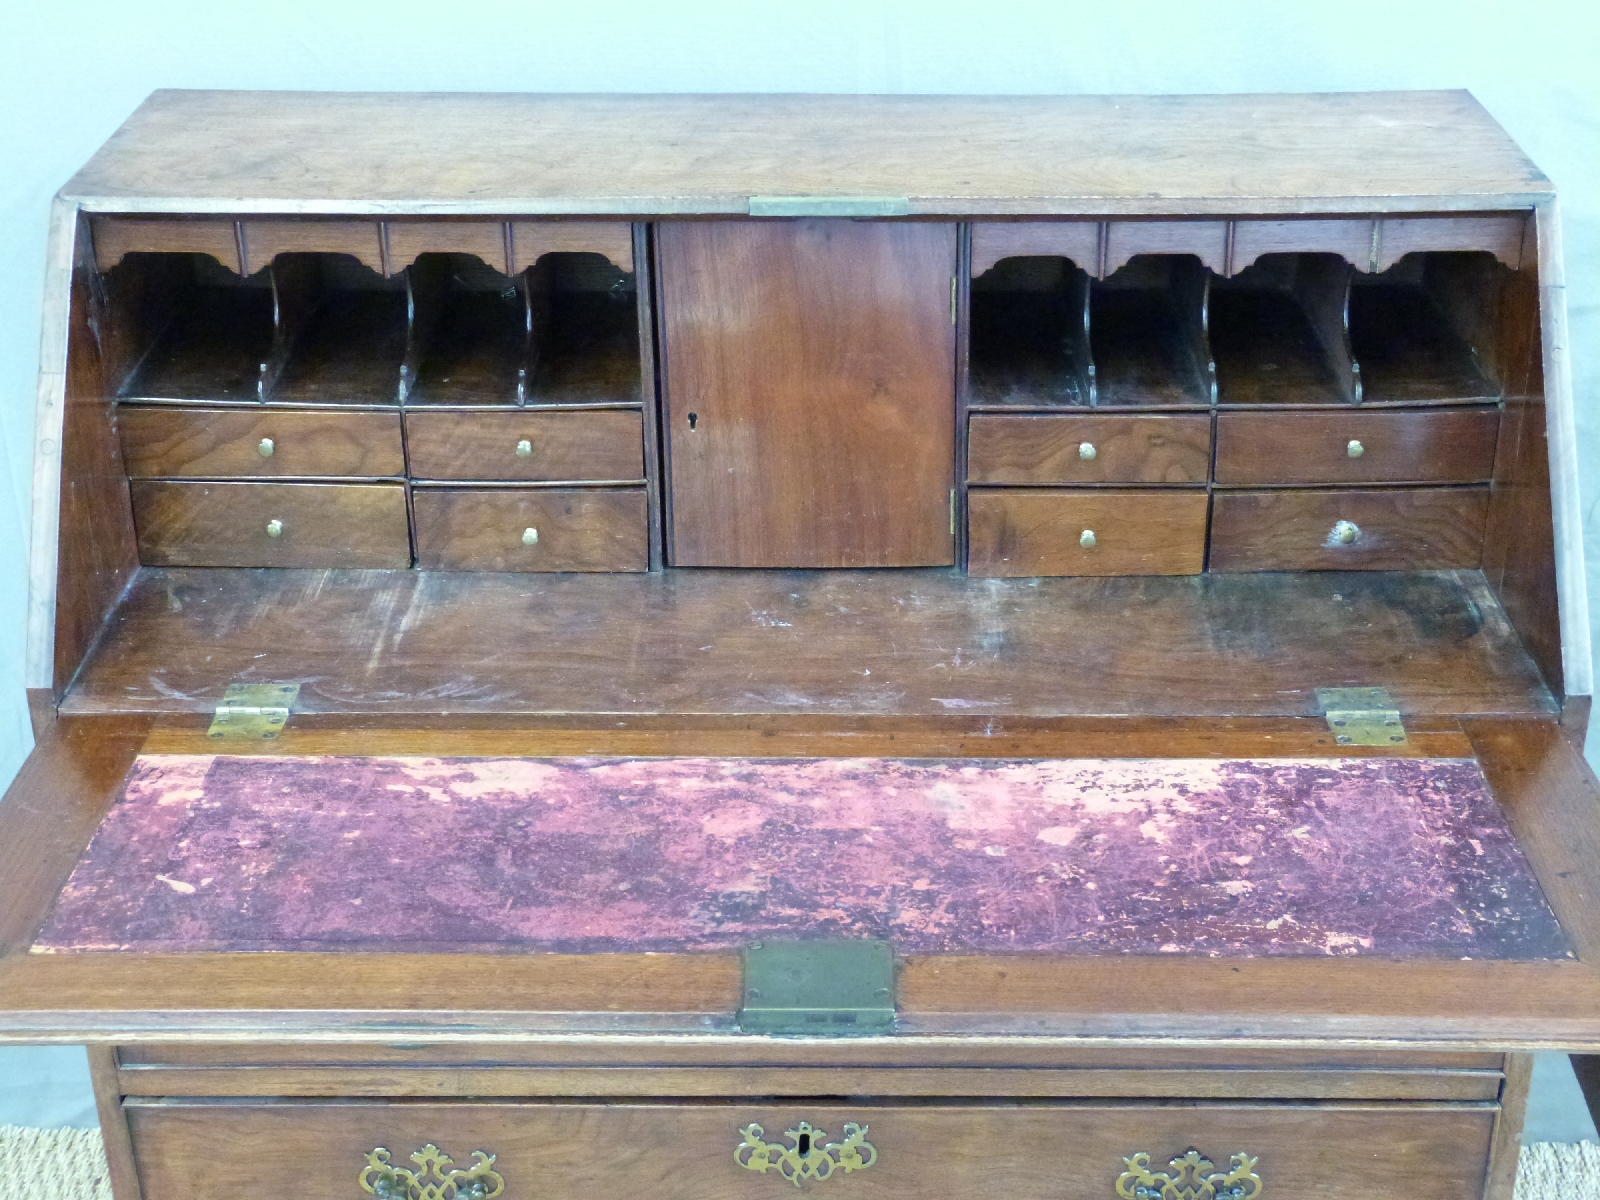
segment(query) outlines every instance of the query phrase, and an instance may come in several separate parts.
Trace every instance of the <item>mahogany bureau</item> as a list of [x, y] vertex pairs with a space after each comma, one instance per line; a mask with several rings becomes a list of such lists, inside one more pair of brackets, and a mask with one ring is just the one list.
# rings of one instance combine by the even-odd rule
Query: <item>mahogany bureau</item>
[[566, 96], [156, 92], [63, 190], [54, 207], [37, 426], [28, 669], [39, 743], [0, 810], [0, 1038], [89, 1043], [116, 1200], [251, 1194], [343, 1198], [777, 1197], [1215, 1200], [1372, 1194], [1509, 1200], [1533, 1052], [1600, 1050], [1600, 791], [1580, 752], [1592, 688], [1559, 232], [1553, 187], [1466, 93], [1157, 97]]

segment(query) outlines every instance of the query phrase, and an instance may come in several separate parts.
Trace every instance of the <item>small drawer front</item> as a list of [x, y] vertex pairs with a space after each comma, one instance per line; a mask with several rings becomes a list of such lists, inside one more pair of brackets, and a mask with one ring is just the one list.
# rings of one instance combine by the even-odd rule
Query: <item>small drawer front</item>
[[626, 572], [648, 570], [648, 524], [644, 489], [418, 489], [413, 493], [418, 565], [424, 569], [519, 572]]
[[1215, 476], [1218, 485], [1381, 483], [1476, 483], [1492, 478], [1500, 421], [1498, 408], [1400, 412], [1231, 412], [1219, 414]]
[[1208, 495], [1198, 490], [1138, 491], [1026, 489], [975, 489], [969, 492], [969, 574], [984, 576], [1085, 576], [1198, 574], [1204, 569]]
[[1405, 1196], [1410, 1200], [1456, 1200], [1483, 1192], [1496, 1105], [1327, 1106], [1076, 1104], [883, 1106], [468, 1103], [190, 1104], [131, 1100], [126, 1109], [144, 1194], [166, 1200], [200, 1200], [230, 1195], [299, 1194], [314, 1180], [317, 1195], [425, 1194], [428, 1186], [513, 1198], [648, 1195], [665, 1200], [777, 1200], [803, 1190], [866, 1200], [959, 1200], [989, 1194], [1022, 1200], [1112, 1200], [1181, 1179], [1245, 1197]]
[[1205, 484], [1211, 457], [1211, 418], [1207, 415], [1035, 415], [973, 414], [969, 423], [968, 478], [974, 484]]
[[125, 465], [130, 478], [303, 477], [394, 477], [405, 473], [399, 414], [305, 411], [122, 407], [117, 416]]
[[1214, 499], [1210, 560], [1212, 571], [1267, 571], [1368, 569], [1391, 570], [1471, 569], [1479, 566], [1488, 499], [1488, 487], [1471, 488], [1331, 491], [1218, 492]]
[[355, 484], [132, 481], [130, 485], [141, 563], [153, 566], [308, 567], [405, 568], [411, 563], [404, 488], [398, 484]]
[[407, 440], [412, 476], [421, 479], [506, 481], [601, 482], [641, 482], [644, 474], [642, 415], [636, 411], [463, 413], [412, 411], [407, 414]]

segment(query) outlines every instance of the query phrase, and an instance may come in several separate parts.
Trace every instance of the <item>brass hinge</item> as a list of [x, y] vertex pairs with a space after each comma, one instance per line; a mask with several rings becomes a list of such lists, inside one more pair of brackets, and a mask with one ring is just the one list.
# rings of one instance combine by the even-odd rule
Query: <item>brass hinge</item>
[[833, 939], [810, 941], [771, 941], [749, 945], [744, 952], [743, 998], [737, 1021], [742, 1032], [782, 1035], [838, 1036], [868, 1036], [893, 1030], [896, 1004], [894, 954], [890, 942], [878, 940]]
[[207, 736], [212, 739], [257, 741], [276, 739], [287, 721], [300, 689], [300, 684], [246, 684], [234, 683], [227, 686], [223, 703], [216, 708]]
[[1316, 693], [1319, 706], [1339, 745], [1370, 746], [1390, 746], [1407, 743], [1407, 735], [1399, 712], [1386, 688], [1378, 687], [1357, 688], [1317, 688]]

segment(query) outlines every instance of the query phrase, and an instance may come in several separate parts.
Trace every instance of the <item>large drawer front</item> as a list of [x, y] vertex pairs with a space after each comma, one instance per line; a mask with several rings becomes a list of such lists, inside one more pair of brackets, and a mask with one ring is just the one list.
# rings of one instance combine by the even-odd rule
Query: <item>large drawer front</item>
[[1205, 484], [1211, 457], [1210, 415], [1110, 415], [1088, 414], [1038, 415], [974, 414], [969, 421], [968, 480], [976, 484]]
[[1489, 488], [1474, 488], [1325, 491], [1217, 492], [1214, 501], [1210, 566], [1213, 571], [1347, 570], [1352, 569], [1401, 570], [1471, 569], [1479, 566]]
[[130, 486], [141, 563], [152, 566], [306, 567], [401, 568], [410, 566], [410, 546], [404, 487], [398, 484], [187, 482], [133, 480]]
[[177, 408], [167, 407], [121, 407], [117, 413], [125, 464], [129, 478], [306, 477], [380, 477], [404, 475], [405, 461], [398, 413]]
[[418, 489], [414, 493], [418, 566], [427, 569], [518, 572], [645, 571], [648, 567], [648, 524], [644, 489]]
[[969, 574], [984, 576], [1084, 576], [1200, 574], [1205, 564], [1207, 496], [1204, 490], [996, 489], [969, 491]]
[[644, 475], [642, 417], [638, 411], [457, 413], [412, 411], [407, 414], [407, 439], [413, 476], [419, 479], [576, 482], [585, 481], [623, 482], [642, 481]]
[[1219, 414], [1215, 479], [1219, 485], [1382, 483], [1477, 483], [1492, 478], [1501, 415], [1497, 409], [1458, 409], [1427, 412], [1276, 412]]
[[[303, 1194], [361, 1200], [368, 1155], [381, 1148], [389, 1165], [417, 1174], [477, 1171], [486, 1193], [512, 1200], [649, 1195], [663, 1200], [738, 1200], [795, 1195], [782, 1158], [810, 1128], [815, 1155], [805, 1188], [856, 1200], [965, 1200], [984, 1194], [1023, 1200], [1113, 1200], [1123, 1177], [1127, 1194], [1180, 1172], [1169, 1164], [1193, 1147], [1213, 1165], [1192, 1168], [1203, 1176], [1235, 1174], [1249, 1196], [1253, 1173], [1264, 1196], [1336, 1200], [1362, 1195], [1404, 1196], [1411, 1200], [1452, 1200], [1482, 1194], [1496, 1107], [1492, 1105], [1309, 1106], [1108, 1104], [948, 1105], [921, 1106], [565, 1104], [184, 1103], [130, 1101], [127, 1109], [144, 1195], [162, 1200], [207, 1200], [218, 1195]], [[437, 1147], [454, 1162], [430, 1167], [411, 1158], [425, 1146]]]

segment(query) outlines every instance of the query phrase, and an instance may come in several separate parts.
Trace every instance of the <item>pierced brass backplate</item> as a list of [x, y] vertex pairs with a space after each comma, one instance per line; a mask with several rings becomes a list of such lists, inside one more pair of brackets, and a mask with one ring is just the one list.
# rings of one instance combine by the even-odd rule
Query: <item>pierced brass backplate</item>
[[480, 1151], [473, 1151], [474, 1165], [468, 1169], [455, 1168], [453, 1159], [431, 1143], [410, 1154], [410, 1160], [420, 1169], [414, 1170], [393, 1165], [391, 1152], [381, 1146], [366, 1154], [366, 1166], [359, 1176], [360, 1188], [382, 1200], [493, 1200], [504, 1192], [504, 1179], [492, 1169], [497, 1156]]
[[223, 703], [216, 708], [207, 736], [212, 739], [257, 741], [276, 739], [289, 718], [291, 708], [298, 698], [299, 684], [235, 684], [227, 685]]
[[1150, 1171], [1150, 1154], [1142, 1152], [1124, 1159], [1126, 1169], [1116, 1182], [1116, 1195], [1123, 1200], [1259, 1200], [1263, 1189], [1262, 1179], [1253, 1171], [1259, 1158], [1243, 1153], [1233, 1154], [1229, 1171], [1218, 1171], [1213, 1162], [1193, 1148], [1171, 1160], [1166, 1171]]
[[1399, 711], [1386, 687], [1365, 687], [1361, 688], [1317, 688], [1316, 693], [1318, 703], [1339, 745], [1371, 746], [1390, 746], [1407, 744], [1407, 736]]
[[869, 1126], [847, 1123], [843, 1126], [844, 1142], [825, 1142], [828, 1134], [803, 1120], [783, 1135], [794, 1145], [787, 1147], [775, 1142], [764, 1142], [764, 1128], [758, 1124], [751, 1124], [739, 1130], [743, 1140], [734, 1153], [735, 1162], [746, 1169], [762, 1173], [774, 1170], [797, 1187], [806, 1179], [826, 1180], [837, 1170], [847, 1173], [868, 1168], [876, 1162], [878, 1153], [874, 1145], [865, 1139]]

